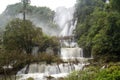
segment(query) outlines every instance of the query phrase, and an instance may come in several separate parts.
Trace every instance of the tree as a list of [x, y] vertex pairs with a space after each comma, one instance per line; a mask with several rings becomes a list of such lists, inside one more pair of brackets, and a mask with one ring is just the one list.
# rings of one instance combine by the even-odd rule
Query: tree
[[[26, 65], [27, 63], [27, 67], [25, 73], [27, 73], [29, 68], [30, 63], [33, 61], [34, 61], [34, 56], [30, 55], [32, 54], [32, 51], [33, 47], [39, 47], [39, 51], [43, 52], [49, 47], [53, 47], [53, 49], [57, 47], [59, 45], [55, 42], [57, 41], [52, 40], [55, 38], [51, 38], [47, 36], [42, 33], [42, 29], [33, 25], [31, 21], [27, 20], [13, 19], [15, 20], [13, 20], [6, 25], [6, 28], [3, 35], [3, 46], [5, 51], [4, 55], [3, 55], [6, 59], [4, 60], [6, 60], [8, 65], [16, 61], [16, 62], [13, 66], [13, 67], [17, 72], [20, 67], [21, 70], [21, 67], [24, 67], [20, 65]], [[21, 60], [22, 56], [24, 56], [22, 62]], [[26, 54], [21, 54], [22, 53], [28, 53]], [[5, 55], [9, 56], [8, 57], [4, 56]], [[19, 56], [16, 55], [18, 55], [19, 53]], [[17, 71], [16, 69], [17, 67]]]
[[104, 2], [100, 0], [77, 0], [76, 8], [75, 17], [76, 18], [78, 19], [78, 23], [76, 29], [76, 37], [78, 40], [80, 36], [81, 37], [83, 34], [87, 35], [89, 28], [90, 30], [91, 24], [90, 19], [92, 18], [91, 14], [96, 10], [94, 9], [104, 10]]
[[23, 6], [23, 20], [25, 20], [26, 16], [26, 10], [27, 6], [30, 2], [30, 0], [22, 0]]
[[[92, 48], [91, 52], [94, 56], [95, 60], [99, 60], [100, 58], [100, 60], [105, 62], [114, 61], [119, 61], [120, 53], [119, 55], [120, 47], [119, 49], [120, 43], [119, 43], [120, 41], [119, 36], [120, 38], [119, 28], [120, 30], [119, 24], [120, 26], [119, 20], [120, 22], [120, 17], [118, 12], [112, 12], [112, 11], [108, 13], [108, 12], [99, 11], [96, 15], [94, 14], [96, 17], [97, 15], [97, 19], [93, 21], [95, 22], [91, 28], [88, 38], [91, 38], [92, 40], [92, 46], [91, 50]], [[95, 19], [94, 16], [93, 18]]]
[[[78, 3], [77, 4], [76, 13], [78, 20], [78, 22], [76, 30], [76, 34], [78, 41], [79, 46], [82, 47], [85, 53], [83, 54], [88, 54], [90, 53], [94, 55], [95, 56], [93, 56], [95, 60], [101, 60], [106, 62], [111, 61], [119, 61], [120, 59], [120, 53], [119, 55], [120, 49], [120, 38], [119, 40], [120, 35], [119, 31], [120, 29], [119, 25], [120, 25], [119, 6], [119, 2], [118, 0], [114, 1], [115, 0], [110, 0], [110, 3], [112, 4], [105, 4], [105, 1], [103, 0], [90, 0], [90, 2], [86, 0], [77, 0], [80, 2]], [[87, 10], [87, 8], [92, 8], [89, 10]], [[103, 4], [100, 4], [101, 3]], [[102, 5], [104, 6], [101, 6]]]
[[[104, 10], [104, 1], [102, 0], [103, 1], [99, 0], [77, 0], [76, 8], [75, 17], [76, 19], [77, 17], [78, 21], [75, 31], [76, 29], [76, 34], [75, 36], [77, 39], [79, 46], [83, 48], [84, 53], [88, 55], [88, 57], [91, 53], [92, 41], [92, 39], [97, 32], [101, 26], [98, 26], [98, 28], [96, 28], [96, 25], [93, 25], [96, 23], [96, 19], [98, 16], [96, 18], [96, 14], [94, 15], [93, 16], [93, 12], [102, 11]], [[100, 14], [99, 17], [101, 17]]]
[[3, 35], [3, 44], [6, 50], [10, 51], [17, 50], [18, 50], [18, 54], [20, 51], [20, 53], [24, 51], [28, 54], [31, 54], [32, 50], [32, 48], [38, 44], [38, 43], [42, 43], [42, 40], [41, 40], [43, 36], [42, 29], [37, 27], [34, 26], [36, 25], [31, 24], [33, 23], [27, 20], [24, 21], [19, 19], [15, 19], [13, 20], [9, 23], [7, 25]]
[[120, 4], [120, 0], [110, 0], [110, 2], [112, 9], [117, 11], [120, 12], [120, 6], [119, 8]]
[[31, 54], [32, 52], [32, 48], [36, 46], [39, 47], [39, 51], [42, 52], [43, 52], [47, 49], [45, 48], [52, 47], [54, 49], [58, 48], [59, 43], [55, 37], [48, 37], [47, 35], [43, 34], [42, 29], [38, 27], [37, 27], [30, 22], [29, 20], [24, 20], [17, 19], [13, 20], [7, 25], [3, 35], [3, 44], [6, 50], [11, 51], [17, 50], [19, 54], [19, 52], [24, 52], [28, 54]]
[[78, 19], [78, 22], [82, 22], [81, 23], [86, 21], [86, 20], [90, 14], [94, 11], [95, 8], [98, 8], [103, 9], [104, 7], [104, 2], [100, 0], [77, 0], [76, 9], [75, 15]]

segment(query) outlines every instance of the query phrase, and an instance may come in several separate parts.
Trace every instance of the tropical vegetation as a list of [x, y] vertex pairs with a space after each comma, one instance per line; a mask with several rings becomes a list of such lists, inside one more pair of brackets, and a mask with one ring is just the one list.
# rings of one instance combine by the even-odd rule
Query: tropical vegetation
[[92, 54], [94, 58], [94, 60], [98, 61], [101, 60], [104, 62], [115, 61], [119, 61], [120, 59], [120, 53], [119, 55], [120, 49], [120, 30], [120, 16], [119, 7], [118, 7], [120, 2], [117, 0], [110, 0], [110, 1], [106, 3], [106, 0], [77, 0], [76, 9], [75, 17], [78, 18], [78, 21], [76, 29], [76, 36], [78, 43], [80, 47], [84, 48], [84, 53], [88, 55]]

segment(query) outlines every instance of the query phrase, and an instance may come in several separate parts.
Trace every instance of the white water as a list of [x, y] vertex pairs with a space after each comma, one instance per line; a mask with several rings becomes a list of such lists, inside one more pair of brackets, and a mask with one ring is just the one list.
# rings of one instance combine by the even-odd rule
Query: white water
[[46, 80], [47, 78], [47, 77], [51, 76], [55, 78], [56, 80], [58, 78], [67, 76], [69, 73], [75, 70], [81, 70], [85, 64], [78, 63], [78, 64], [69, 63], [65, 63], [57, 65], [56, 63], [50, 64], [52, 65], [47, 65], [43, 63], [41, 64], [31, 64], [29, 70], [29, 74], [24, 74], [25, 70], [25, 68], [17, 73], [19, 74], [18, 75], [23, 77], [18, 80], [25, 80], [30, 77], [32, 77], [36, 80]]
[[[61, 40], [61, 44], [64, 44], [65, 46], [65, 48], [64, 48], [61, 46], [62, 47], [61, 50], [60, 56], [62, 60], [68, 63], [61, 64], [57, 65], [59, 64], [54, 63], [50, 65], [46, 65], [45, 63], [31, 64], [29, 70], [28, 74], [24, 74], [26, 67], [20, 71], [18, 73], [19, 77], [20, 76], [22, 77], [18, 80], [25, 80], [30, 77], [34, 78], [34, 80], [47, 80], [47, 77], [51, 76], [54, 77], [55, 80], [57, 80], [57, 78], [63, 77], [67, 76], [70, 72], [77, 70], [77, 71], [82, 69], [86, 64], [84, 63], [87, 59], [86, 60], [83, 56], [83, 52], [82, 48], [80, 48], [78, 47], [76, 42], [73, 41], [69, 42], [67, 41], [69, 40]], [[58, 24], [61, 29], [61, 31], [59, 37], [74, 36], [73, 31], [75, 29], [77, 22], [77, 20], [73, 20], [74, 8], [69, 8], [69, 9], [62, 7], [61, 7], [56, 10], [55, 19], [54, 19], [57, 24]], [[74, 61], [76, 60], [80, 62], [76, 64], [70, 62], [71, 60]], [[33, 53], [35, 54], [36, 53], [33, 49]]]
[[79, 47], [75, 48], [61, 48], [61, 57], [64, 61], [71, 60], [77, 60], [75, 59], [79, 60], [83, 59], [83, 52], [82, 48], [77, 48]]
[[64, 37], [62, 36], [68, 36], [72, 35], [72, 32], [74, 28], [75, 30], [75, 26], [73, 21], [73, 17], [74, 11], [76, 9], [72, 8], [58, 7], [60, 8], [57, 8], [54, 20], [55, 20], [55, 21], [59, 26], [61, 29], [61, 31], [59, 35], [60, 36]]
[[[75, 60], [75, 59], [79, 60], [83, 59], [83, 52], [82, 48], [80, 48], [78, 47], [76, 42], [74, 42], [74, 35], [73, 30], [74, 32], [77, 23], [77, 19], [76, 21], [73, 16], [74, 14], [75, 9], [73, 8], [69, 8], [69, 9], [61, 7], [57, 9], [56, 12], [55, 20], [56, 22], [62, 30], [59, 36], [62, 37], [63, 37], [63, 39], [61, 39], [61, 48], [62, 46], [61, 51], [60, 57], [64, 60], [66, 61], [72, 59], [70, 60]], [[66, 39], [65, 41], [64, 39], [64, 37], [68, 37], [67, 41]]]

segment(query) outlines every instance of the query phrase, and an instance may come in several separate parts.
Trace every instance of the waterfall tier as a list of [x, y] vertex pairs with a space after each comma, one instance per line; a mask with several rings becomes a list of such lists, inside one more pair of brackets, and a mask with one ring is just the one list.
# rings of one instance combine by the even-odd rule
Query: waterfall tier
[[63, 61], [74, 60], [79, 60], [83, 59], [83, 52], [82, 48], [75, 47], [77, 48], [61, 48], [61, 54], [60, 55], [61, 59], [65, 60]]
[[30, 65], [28, 74], [24, 74], [25, 72], [26, 67], [20, 71], [19, 70], [18, 75], [21, 75], [23, 77], [18, 80], [25, 80], [30, 77], [32, 77], [36, 80], [46, 80], [45, 76], [46, 77], [51, 76], [57, 79], [58, 78], [67, 76], [69, 73], [75, 70], [81, 70], [85, 64], [77, 63], [79, 64], [67, 63], [59, 64], [59, 65], [55, 63], [51, 64], [52, 65], [47, 65], [43, 63], [42, 64], [40, 63], [36, 64], [32, 64]]

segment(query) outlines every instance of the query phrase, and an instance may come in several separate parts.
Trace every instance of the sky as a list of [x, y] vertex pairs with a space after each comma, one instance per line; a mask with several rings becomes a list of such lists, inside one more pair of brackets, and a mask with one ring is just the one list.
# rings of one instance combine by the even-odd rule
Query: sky
[[[67, 8], [74, 6], [74, 5], [76, 1], [77, 0], [31, 0], [31, 3], [29, 4], [36, 6], [46, 6], [52, 9], [53, 10], [55, 10], [57, 7], [64, 6]], [[6, 9], [7, 5], [14, 4], [19, 2], [22, 0], [1, 0], [0, 3], [0, 14]]]

